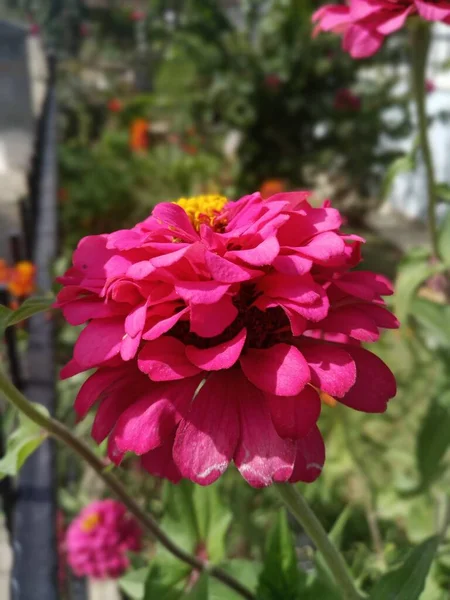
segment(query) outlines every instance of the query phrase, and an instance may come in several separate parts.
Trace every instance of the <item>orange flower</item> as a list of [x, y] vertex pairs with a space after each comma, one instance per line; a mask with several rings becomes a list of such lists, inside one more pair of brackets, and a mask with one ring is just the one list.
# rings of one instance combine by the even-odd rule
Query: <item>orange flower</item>
[[129, 145], [130, 149], [135, 152], [141, 151], [146, 149], [149, 145], [149, 133], [148, 135], [149, 124], [147, 120], [140, 118], [133, 120], [130, 126]]
[[10, 279], [8, 283], [8, 288], [11, 294], [17, 297], [25, 297], [31, 295], [35, 288], [35, 266], [30, 261], [21, 261], [16, 263], [15, 267], [11, 269]]
[[260, 191], [262, 198], [266, 199], [273, 195], [286, 191], [286, 186], [283, 180], [277, 179], [268, 179], [263, 182], [261, 186]]

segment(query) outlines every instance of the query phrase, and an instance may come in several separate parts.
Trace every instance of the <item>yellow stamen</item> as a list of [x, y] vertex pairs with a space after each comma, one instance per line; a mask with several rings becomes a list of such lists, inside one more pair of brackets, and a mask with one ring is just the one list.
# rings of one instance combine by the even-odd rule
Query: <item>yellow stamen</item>
[[202, 195], [188, 198], [181, 198], [175, 202], [177, 204], [183, 208], [189, 217], [194, 227], [198, 230], [203, 223], [213, 225], [215, 219], [220, 213], [228, 201], [226, 197], [218, 195]]
[[325, 392], [321, 390], [319, 390], [319, 394], [321, 401], [331, 407], [335, 407], [337, 404], [337, 400], [333, 397]]
[[97, 513], [93, 513], [84, 518], [80, 526], [81, 529], [84, 533], [88, 533], [92, 531], [99, 524], [100, 520], [100, 515]]

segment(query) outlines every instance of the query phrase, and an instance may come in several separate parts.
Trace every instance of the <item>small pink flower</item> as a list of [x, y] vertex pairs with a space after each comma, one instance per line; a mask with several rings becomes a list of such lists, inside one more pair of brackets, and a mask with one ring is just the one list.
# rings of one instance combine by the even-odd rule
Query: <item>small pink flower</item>
[[133, 10], [130, 15], [130, 17], [132, 21], [137, 22], [141, 21], [145, 19], [146, 15], [144, 11], [137, 10]]
[[31, 23], [29, 27], [29, 31], [30, 35], [34, 36], [38, 36], [40, 33], [40, 27], [38, 23]]
[[324, 31], [329, 31], [343, 35], [343, 49], [351, 54], [352, 58], [363, 58], [368, 57], [376, 53], [382, 45], [385, 37], [397, 31], [403, 27], [410, 16], [417, 15], [428, 21], [441, 21], [450, 25], [450, 1], [446, 0], [387, 0], [348, 0], [347, 5], [326, 5], [315, 12], [312, 19], [315, 24], [314, 34]]
[[127, 515], [125, 506], [114, 500], [109, 499], [93, 502], [84, 508], [68, 528], [66, 536], [66, 542], [67, 560], [74, 573], [79, 577], [85, 576], [97, 579], [117, 578], [123, 574], [130, 565], [127, 553], [131, 551], [138, 552], [141, 548], [142, 533], [138, 524], [133, 517]]
[[433, 80], [427, 79], [426, 78], [425, 85], [425, 92], [429, 94], [434, 92], [435, 90], [436, 92], [436, 85]]
[[231, 203], [221, 196], [205, 196], [157, 205], [151, 216], [131, 229], [83, 238], [73, 256], [73, 265], [61, 278], [57, 304], [71, 325], [88, 323], [76, 342], [73, 359], [61, 372], [64, 378], [96, 367], [79, 392], [74, 407], [81, 419], [97, 404], [92, 435], [99, 444], [107, 437], [109, 458], [118, 465], [127, 451], [142, 456], [143, 465], [150, 473], [177, 481], [184, 477], [205, 486], [216, 481], [233, 460], [243, 477], [255, 488], [283, 481], [312, 481], [320, 474], [325, 457], [324, 444], [317, 425], [322, 400], [330, 405], [339, 402], [364, 412], [383, 412], [396, 392], [395, 378], [384, 363], [360, 344], [378, 340], [381, 328], [398, 328], [397, 319], [385, 308], [382, 296], [392, 294], [391, 284], [383, 277], [367, 271], [351, 271], [360, 261], [361, 237], [341, 233], [342, 217], [327, 201], [321, 209], [310, 206], [308, 192], [278, 193], [264, 200], [258, 192]]
[[335, 110], [340, 111], [347, 111], [358, 112], [361, 108], [361, 101], [360, 97], [356, 95], [350, 90], [346, 88], [341, 88], [343, 89], [338, 90], [335, 96], [334, 102], [334, 106]]

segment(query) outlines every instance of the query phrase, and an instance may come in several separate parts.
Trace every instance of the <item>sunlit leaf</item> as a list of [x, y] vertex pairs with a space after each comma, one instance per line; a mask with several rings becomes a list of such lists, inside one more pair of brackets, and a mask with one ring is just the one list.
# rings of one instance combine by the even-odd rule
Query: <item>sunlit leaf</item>
[[403, 565], [394, 571], [389, 572], [380, 579], [375, 586], [370, 596], [370, 600], [418, 600], [424, 589], [427, 576], [431, 566], [438, 547], [439, 538], [436, 536], [427, 540], [410, 552]]
[[[16, 476], [27, 459], [42, 443], [48, 436], [47, 432], [23, 415], [19, 416], [19, 427], [9, 436], [5, 455], [0, 460], [0, 479], [6, 476]], [[48, 411], [41, 405], [35, 404], [35, 407], [41, 412], [48, 416]]]
[[145, 591], [145, 583], [148, 575], [149, 569], [147, 566], [139, 569], [130, 570], [118, 580], [119, 585], [122, 591], [132, 600], [143, 600]]

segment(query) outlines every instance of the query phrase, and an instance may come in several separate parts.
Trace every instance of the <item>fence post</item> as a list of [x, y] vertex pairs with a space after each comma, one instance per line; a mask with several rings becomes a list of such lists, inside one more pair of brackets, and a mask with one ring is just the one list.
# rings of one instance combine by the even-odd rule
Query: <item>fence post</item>
[[[13, 600], [58, 600], [57, 572], [58, 568], [56, 516], [56, 470], [55, 449], [53, 441], [47, 440], [26, 462], [19, 475], [14, 525], [14, 561], [11, 587]], [[37, 214], [33, 214], [36, 230], [33, 258], [37, 269], [37, 286], [42, 291], [50, 290], [52, 281], [51, 270], [56, 251], [56, 101], [54, 85], [55, 64], [51, 64], [51, 73], [43, 117], [42, 135], [36, 151], [40, 154], [38, 180], [39, 197]], [[29, 346], [27, 356], [27, 381], [24, 392], [31, 401], [41, 403], [53, 414], [55, 409], [55, 368], [53, 323], [46, 314], [37, 314], [29, 320]]]

